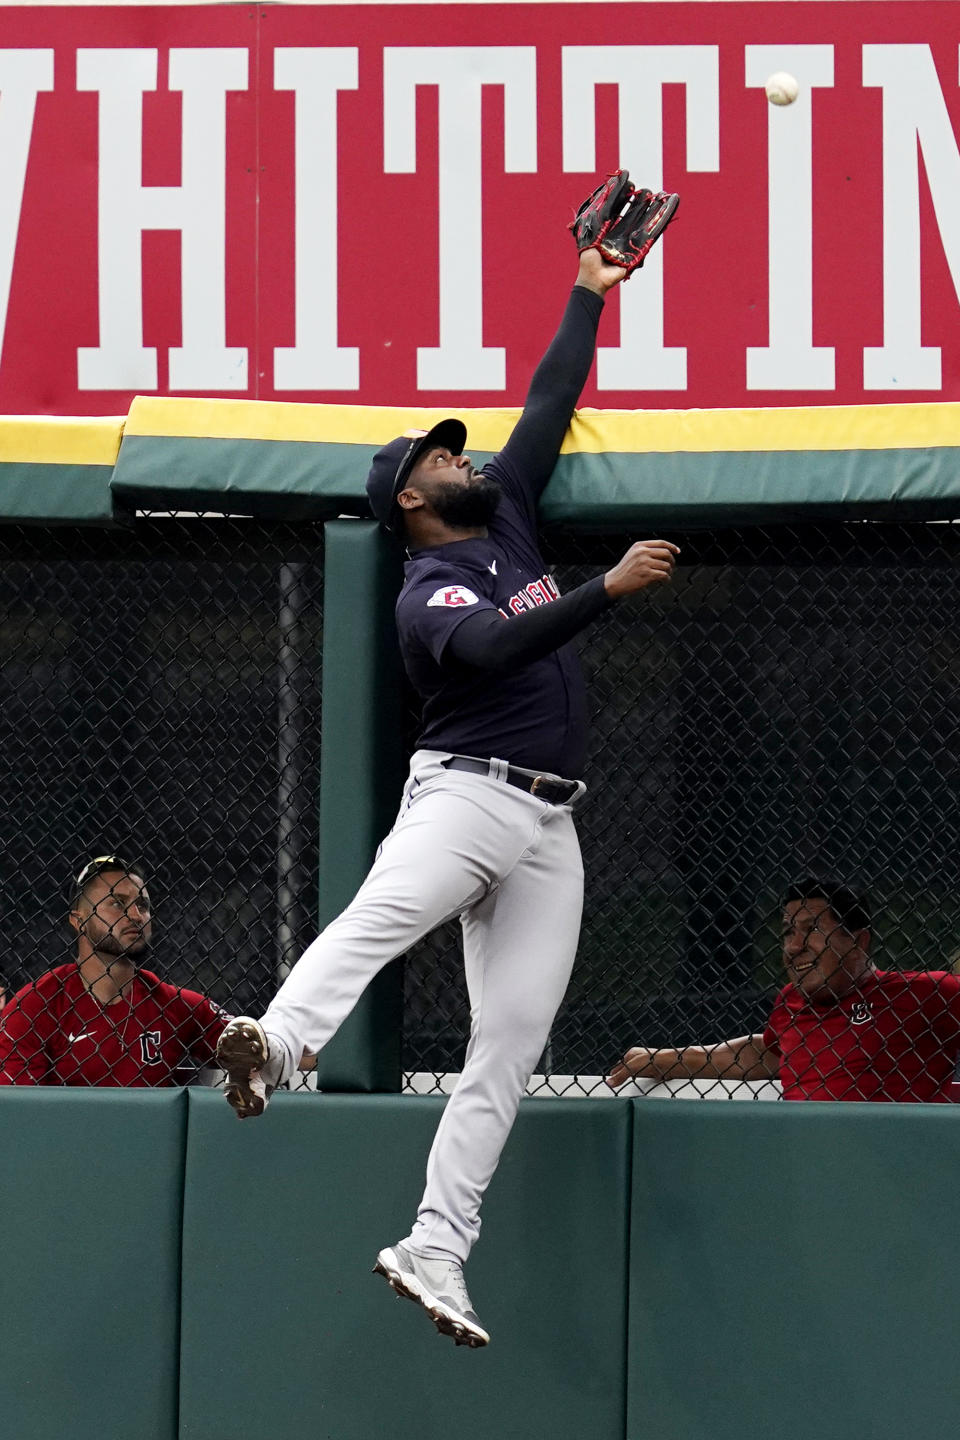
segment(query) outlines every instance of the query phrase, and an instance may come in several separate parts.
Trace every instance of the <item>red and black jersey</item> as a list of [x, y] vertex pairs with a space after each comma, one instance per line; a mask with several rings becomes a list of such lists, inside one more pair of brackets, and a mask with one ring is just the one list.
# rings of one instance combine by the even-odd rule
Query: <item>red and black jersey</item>
[[181, 1082], [183, 1068], [214, 1063], [216, 1044], [229, 1016], [203, 995], [161, 981], [149, 971], [139, 970], [125, 996], [110, 1005], [103, 1005], [86, 989], [76, 962], [57, 967], [21, 989], [0, 1013], [0, 1085], [170, 1086]]
[[955, 1098], [950, 1088], [960, 1055], [960, 976], [947, 972], [875, 972], [849, 995], [826, 1004], [806, 998], [791, 984], [779, 993], [763, 1036], [765, 1046], [780, 1053], [779, 1075], [785, 1099], [911, 1102], [949, 1101]]

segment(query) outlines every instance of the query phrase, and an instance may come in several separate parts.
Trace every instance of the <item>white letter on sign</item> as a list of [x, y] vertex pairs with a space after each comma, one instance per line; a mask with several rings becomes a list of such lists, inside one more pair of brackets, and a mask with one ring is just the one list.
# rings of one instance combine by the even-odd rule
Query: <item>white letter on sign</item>
[[909, 44], [863, 46], [863, 85], [883, 87], [883, 208], [884, 344], [864, 349], [864, 389], [937, 390], [942, 385], [940, 348], [921, 346], [921, 286], [918, 148], [923, 152], [925, 170], [940, 233], [955, 289], [960, 297], [960, 155], [929, 46]]
[[151, 390], [157, 387], [156, 350], [143, 346], [141, 239], [144, 230], [180, 230], [182, 237], [182, 345], [169, 351], [169, 382], [172, 390], [243, 390], [247, 383], [247, 350], [225, 344], [225, 92], [247, 89], [248, 51], [240, 48], [171, 49], [169, 64], [171, 90], [183, 91], [181, 186], [142, 186], [142, 93], [156, 88], [157, 51], [149, 49], [78, 50], [77, 89], [99, 91], [99, 346], [77, 350], [79, 389]]
[[354, 48], [278, 48], [275, 52], [274, 81], [276, 89], [295, 91], [295, 170], [296, 180], [295, 263], [295, 346], [274, 349], [274, 387], [278, 390], [356, 390], [359, 385], [359, 350], [337, 346], [338, 308], [337, 213], [337, 99], [339, 91], [358, 88], [358, 51]]
[[[683, 84], [686, 95], [687, 169], [695, 171], [719, 170], [719, 99], [718, 48], [714, 46], [588, 46], [563, 49], [563, 165], [565, 171], [597, 172], [595, 90], [601, 83], [618, 86], [620, 166], [629, 167], [633, 181], [656, 191], [664, 188], [662, 92], [663, 84]], [[598, 348], [598, 386], [606, 390], [682, 390], [687, 386], [686, 349], [663, 346], [663, 248], [658, 244], [644, 262], [644, 284], [621, 293], [621, 346]]]
[[481, 100], [483, 85], [498, 85], [504, 88], [504, 168], [507, 173], [536, 171], [536, 53], [533, 47], [411, 47], [384, 50], [384, 168], [387, 173], [416, 172], [416, 86], [431, 85], [439, 88], [439, 225], [440, 347], [418, 349], [418, 388], [426, 390], [502, 390], [505, 386], [505, 350], [482, 346], [482, 237]]
[[0, 49], [0, 351], [3, 342], [13, 265], [19, 227], [25, 178], [37, 96], [39, 92], [53, 90], [54, 51], [50, 50], [28, 50]]
[[799, 83], [799, 95], [792, 104], [780, 107], [766, 103], [768, 135], [769, 346], [747, 348], [747, 388], [779, 390], [804, 389], [829, 390], [835, 387], [835, 359], [833, 347], [813, 347], [812, 248], [812, 88], [833, 86], [833, 47], [828, 45], [746, 46], [746, 85], [763, 87], [769, 75], [781, 70], [793, 75]]

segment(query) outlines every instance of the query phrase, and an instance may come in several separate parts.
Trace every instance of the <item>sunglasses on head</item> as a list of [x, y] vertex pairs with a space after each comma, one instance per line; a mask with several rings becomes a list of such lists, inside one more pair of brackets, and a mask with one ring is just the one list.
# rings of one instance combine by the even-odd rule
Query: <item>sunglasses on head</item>
[[82, 888], [86, 881], [102, 870], [107, 868], [121, 870], [128, 873], [129, 868], [125, 861], [114, 855], [106, 855], [92, 859], [81, 871], [74, 882], [76, 890]]

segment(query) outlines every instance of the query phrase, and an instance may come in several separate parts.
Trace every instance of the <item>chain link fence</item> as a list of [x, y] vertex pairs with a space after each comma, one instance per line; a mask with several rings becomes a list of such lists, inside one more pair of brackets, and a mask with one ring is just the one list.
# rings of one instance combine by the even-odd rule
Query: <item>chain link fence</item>
[[[77, 956], [77, 939], [67, 925], [72, 880], [90, 858], [112, 853], [143, 866], [153, 908], [155, 942], [142, 963], [163, 981], [199, 992], [233, 1012], [260, 1011], [276, 987], [276, 980], [316, 933], [317, 808], [322, 622], [322, 526], [267, 525], [255, 521], [155, 516], [120, 531], [0, 529], [0, 743], [4, 757], [0, 783], [0, 858], [3, 928], [8, 941], [0, 967], [8, 995]], [[138, 1084], [167, 1072], [142, 1069]], [[82, 1034], [68, 1015], [63, 1024]]]
[[[960, 708], [960, 643], [951, 620], [960, 612], [960, 525], [862, 523], [673, 535], [683, 550], [673, 585], [617, 607], [580, 639], [594, 712], [587, 801], [578, 813], [588, 889], [578, 965], [532, 1089], [536, 1094], [610, 1094], [601, 1077], [629, 1046], [680, 1047], [763, 1033], [782, 982], [780, 895], [799, 874], [831, 875], [870, 892], [876, 916], [871, 956], [884, 971], [951, 971], [960, 953], [960, 765], [953, 721]], [[172, 985], [197, 991], [231, 1012], [261, 1013], [285, 971], [315, 934], [322, 629], [322, 526], [157, 514], [117, 531], [0, 528], [0, 869], [5, 948], [0, 974], [8, 995], [76, 957], [76, 938], [66, 924], [71, 879], [89, 858], [109, 852], [143, 860], [152, 897], [156, 936], [147, 966]], [[405, 964], [403, 1056], [406, 1089], [444, 1090], [462, 1062], [469, 1017], [455, 930], [449, 926], [417, 947]], [[548, 547], [561, 589], [567, 590], [620, 557], [624, 538], [553, 534]], [[696, 1093], [756, 1095], [754, 1081], [701, 1079]], [[948, 978], [938, 981], [945, 1013], [956, 1010]], [[956, 1060], [944, 1025], [943, 1065]]]
[[[960, 604], [960, 526], [860, 524], [671, 535], [683, 550], [673, 584], [611, 611], [579, 642], [592, 701], [593, 736], [579, 826], [587, 879], [582, 941], [571, 984], [532, 1092], [610, 1094], [601, 1078], [630, 1046], [685, 1048], [763, 1032], [783, 977], [780, 898], [789, 882], [804, 875], [831, 876], [869, 891], [876, 915], [871, 956], [883, 970], [950, 970], [960, 956], [960, 758], [955, 740], [960, 688], [960, 642], [952, 622]], [[425, 943], [407, 962], [407, 1084], [420, 1090], [449, 1089], [447, 1073], [459, 1069], [468, 1010], [451, 930]], [[622, 539], [553, 536], [549, 547], [562, 591], [609, 566], [625, 548]], [[670, 1088], [683, 1095], [777, 1095], [772, 1085], [716, 1077]], [[954, 981], [946, 980], [932, 1006], [944, 1014], [944, 1064], [953, 1065], [960, 1041], [953, 1041]], [[835, 1064], [829, 1038], [819, 1069]]]

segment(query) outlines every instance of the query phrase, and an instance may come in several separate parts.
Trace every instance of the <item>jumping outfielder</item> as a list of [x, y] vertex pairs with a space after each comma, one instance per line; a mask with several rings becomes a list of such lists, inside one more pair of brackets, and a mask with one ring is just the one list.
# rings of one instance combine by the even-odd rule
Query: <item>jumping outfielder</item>
[[460, 916], [472, 1028], [462, 1076], [444, 1111], [429, 1157], [425, 1191], [410, 1235], [379, 1253], [375, 1268], [398, 1291], [424, 1306], [440, 1332], [475, 1347], [490, 1340], [471, 1307], [462, 1268], [479, 1233], [479, 1208], [569, 980], [579, 937], [584, 876], [572, 812], [586, 791], [580, 778], [586, 747], [586, 693], [571, 639], [620, 598], [671, 578], [677, 547], [663, 540], [633, 544], [617, 565], [562, 597], [538, 552], [535, 512], [594, 357], [597, 328], [606, 293], [637, 267], [673, 216], [678, 197], [634, 189], [620, 170], [586, 200], [571, 227], [580, 253], [578, 274], [561, 325], [533, 377], [525, 408], [503, 451], [479, 472], [464, 453], [466, 427], [456, 418], [389, 443], [374, 458], [366, 488], [373, 514], [405, 543], [409, 557], [395, 615], [406, 669], [423, 703], [423, 727], [395, 823], [353, 903], [310, 945], [259, 1022], [244, 1016], [228, 1024], [218, 1047], [229, 1102], [241, 1118], [261, 1114], [274, 1088], [290, 1077], [303, 1050], [321, 1051], [378, 970], [453, 915]]

